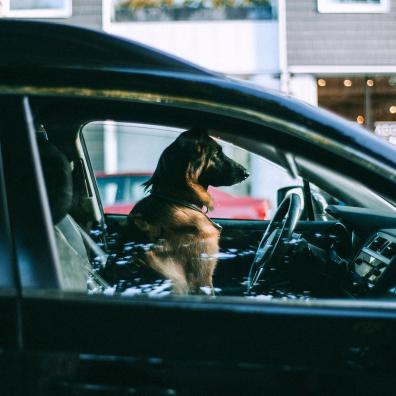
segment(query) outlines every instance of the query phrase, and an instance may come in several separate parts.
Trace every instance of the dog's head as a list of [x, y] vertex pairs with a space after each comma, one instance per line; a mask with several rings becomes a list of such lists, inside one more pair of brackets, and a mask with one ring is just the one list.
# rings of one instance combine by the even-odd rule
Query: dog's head
[[250, 175], [245, 168], [224, 154], [222, 146], [216, 142], [213, 138], [209, 137], [206, 131], [193, 129], [181, 135], [179, 139], [187, 143], [191, 148], [191, 158], [193, 159], [190, 166], [191, 170], [191, 178], [197, 181], [201, 185], [205, 187], [212, 186], [229, 186], [240, 182], [246, 179]]
[[[246, 169], [241, 165], [237, 163], [223, 153], [222, 147], [201, 128], [193, 128], [181, 134], [170, 146], [163, 151], [154, 174], [150, 180], [145, 184], [146, 188], [152, 187], [153, 190], [160, 190], [164, 192], [170, 188], [174, 188], [178, 190], [184, 187], [189, 187], [196, 192], [199, 191], [206, 191], [208, 186], [229, 186], [240, 182], [246, 179], [249, 175]], [[208, 206], [204, 199], [200, 201]]]

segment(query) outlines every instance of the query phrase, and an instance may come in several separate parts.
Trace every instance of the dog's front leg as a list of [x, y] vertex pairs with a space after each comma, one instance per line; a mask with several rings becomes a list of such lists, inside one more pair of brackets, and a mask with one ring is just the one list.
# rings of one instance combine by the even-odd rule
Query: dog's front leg
[[206, 253], [200, 253], [199, 257], [191, 257], [189, 262], [187, 274], [187, 278], [191, 294], [209, 294], [214, 295], [213, 280], [213, 275], [217, 262], [217, 258], [215, 254], [209, 255], [205, 252]]

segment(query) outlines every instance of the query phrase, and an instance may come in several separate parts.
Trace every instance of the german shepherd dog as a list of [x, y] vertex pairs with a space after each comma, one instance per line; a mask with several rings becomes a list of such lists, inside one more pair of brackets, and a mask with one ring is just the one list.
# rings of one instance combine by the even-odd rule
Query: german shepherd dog
[[212, 277], [217, 261], [216, 257], [219, 249], [219, 239], [221, 227], [208, 218], [202, 209], [212, 209], [212, 199], [208, 191], [208, 186], [228, 186], [245, 180], [249, 175], [245, 168], [228, 157], [222, 152], [222, 147], [201, 128], [192, 128], [179, 136], [161, 155], [154, 174], [144, 185], [146, 190], [150, 190], [150, 195], [138, 202], [128, 216], [128, 235], [141, 235], [145, 241], [153, 244], [144, 254], [143, 261], [149, 267], [162, 276], [172, 281], [173, 292], [180, 294], [199, 293], [207, 287], [213, 292]]

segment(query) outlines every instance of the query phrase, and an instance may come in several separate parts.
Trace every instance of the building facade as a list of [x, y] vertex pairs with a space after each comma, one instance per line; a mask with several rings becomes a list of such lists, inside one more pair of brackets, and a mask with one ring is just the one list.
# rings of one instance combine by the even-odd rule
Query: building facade
[[311, 103], [328, 109], [364, 126], [391, 141], [396, 119], [396, 0], [286, 0], [286, 7], [288, 88], [290, 93]]

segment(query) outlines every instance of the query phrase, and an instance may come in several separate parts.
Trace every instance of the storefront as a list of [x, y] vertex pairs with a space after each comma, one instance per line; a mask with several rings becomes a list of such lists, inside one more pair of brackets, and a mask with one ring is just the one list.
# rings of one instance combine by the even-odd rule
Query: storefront
[[318, 105], [364, 126], [392, 143], [396, 143], [396, 75], [368, 76], [331, 76], [317, 76]]

